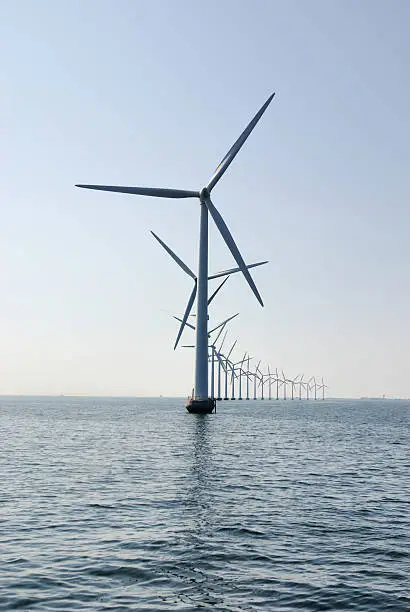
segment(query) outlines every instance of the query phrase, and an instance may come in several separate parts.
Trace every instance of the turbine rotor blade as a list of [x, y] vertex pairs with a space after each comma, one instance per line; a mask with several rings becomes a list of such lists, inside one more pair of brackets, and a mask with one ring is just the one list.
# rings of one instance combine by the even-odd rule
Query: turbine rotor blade
[[219, 349], [219, 353], [221, 352], [223, 344], [224, 344], [227, 334], [228, 330], [226, 330], [222, 341]]
[[229, 276], [226, 276], [224, 280], [222, 282], [210, 297], [208, 300], [208, 306], [212, 301], [223, 286], [227, 280], [228, 280]]
[[[181, 323], [184, 321], [181, 318], [174, 315], [173, 314], [173, 318], [179, 322]], [[197, 329], [193, 325], [187, 322], [185, 324], [190, 328], [195, 331]]]
[[[215, 339], [213, 343], [214, 345], [215, 346], [220, 336], [223, 332], [225, 328], [225, 324], [221, 326], [220, 330]], [[215, 349], [216, 351], [216, 348]]]
[[196, 191], [171, 189], [165, 188], [134, 187], [130, 186], [91, 185], [90, 184], [77, 184], [74, 186], [81, 188], [96, 190], [115, 192], [138, 195], [167, 198], [188, 198], [199, 197], [199, 193]]
[[222, 326], [226, 324], [234, 318], [239, 315], [239, 313], [235, 313], [237, 314], [233, 315], [225, 320], [216, 327], [209, 331], [208, 334], [209, 335], [218, 329]]
[[151, 233], [154, 237], [161, 245], [176, 263], [196, 282], [197, 278], [193, 271], [169, 248], [152, 230]]
[[[227, 270], [226, 270], [212, 275], [208, 277], [208, 280], [210, 280], [242, 271], [241, 268], [235, 268]], [[252, 264], [246, 265], [247, 270], [248, 269], [263, 265], [269, 263], [268, 261], [262, 261], [264, 262], [260, 262]]]
[[228, 247], [256, 297], [261, 305], [263, 307], [263, 302], [254, 282], [250, 274], [235, 242], [227, 226], [219, 212], [213, 204], [210, 198], [206, 198], [205, 201], [207, 207], [213, 219], [225, 242]]
[[188, 301], [187, 305], [181, 324], [174, 346], [174, 350], [175, 350], [178, 344], [180, 338], [182, 334], [184, 328], [186, 324], [190, 326], [191, 328], [191, 326], [187, 321], [194, 302], [196, 297], [197, 289], [197, 283], [195, 282], [191, 295]]
[[229, 358], [237, 342], [237, 341], [236, 339], [228, 354], [226, 359], [229, 360]]
[[207, 186], [207, 190], [211, 191], [226, 171], [256, 125], [273, 98], [275, 94], [274, 92], [267, 100], [253, 118], [234, 144], [229, 150], [216, 169], [212, 177]]

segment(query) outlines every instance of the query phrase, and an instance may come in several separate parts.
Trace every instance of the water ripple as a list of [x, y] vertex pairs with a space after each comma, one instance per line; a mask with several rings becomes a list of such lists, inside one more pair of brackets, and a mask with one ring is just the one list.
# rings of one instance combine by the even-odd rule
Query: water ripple
[[219, 610], [224, 611], [299, 610], [409, 611], [410, 607], [410, 484], [408, 452], [410, 437], [410, 404], [403, 402], [233, 402], [225, 403], [215, 416], [199, 417], [185, 413], [182, 400], [43, 398], [0, 398], [0, 610]]

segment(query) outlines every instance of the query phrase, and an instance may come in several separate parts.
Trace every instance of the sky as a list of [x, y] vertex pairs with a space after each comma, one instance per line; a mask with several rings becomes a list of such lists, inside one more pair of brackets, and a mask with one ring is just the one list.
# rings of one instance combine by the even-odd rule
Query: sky
[[[190, 267], [197, 269], [199, 208], [197, 200], [166, 200], [75, 189], [75, 182], [200, 189], [256, 111], [274, 90], [275, 98], [239, 154], [213, 192], [213, 200], [226, 221], [246, 262], [270, 260], [252, 274], [266, 306], [261, 308], [242, 276], [231, 277], [210, 308], [210, 325], [239, 311], [230, 328], [226, 344], [238, 340], [234, 355], [239, 359], [247, 350], [262, 366], [283, 369], [287, 376], [324, 377], [330, 397], [376, 396], [409, 397], [410, 305], [410, 88], [408, 67], [410, 63], [410, 4], [405, 0], [254, 0], [250, 1], [126, 0], [0, 0], [0, 155], [1, 169], [0, 192], [0, 394], [188, 395], [193, 383], [193, 349], [172, 350], [179, 324], [170, 315], [182, 315], [193, 283], [150, 236], [153, 229]], [[232, 267], [235, 261], [210, 222], [210, 272]], [[183, 343], [193, 343], [192, 331], [184, 331]]]

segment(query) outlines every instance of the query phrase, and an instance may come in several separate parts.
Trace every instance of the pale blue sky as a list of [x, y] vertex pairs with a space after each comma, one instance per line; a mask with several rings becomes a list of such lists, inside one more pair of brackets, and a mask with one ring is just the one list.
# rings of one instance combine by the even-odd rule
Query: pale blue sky
[[[247, 262], [268, 259], [271, 263], [253, 274], [266, 306], [261, 309], [242, 277], [231, 278], [211, 309], [211, 323], [239, 310], [241, 314], [231, 327], [231, 339], [238, 337], [238, 356], [246, 351], [294, 376], [299, 372], [325, 377], [332, 395], [410, 395], [409, 185], [410, 137], [410, 3], [406, 0], [374, 1], [168, 1], [94, 0], [46, 1], [0, 0], [1, 248], [0, 393], [187, 394], [192, 386], [192, 353], [188, 350], [171, 350], [177, 329], [169, 314], [183, 311], [192, 285], [148, 233], [152, 228], [192, 267], [196, 267], [199, 209], [197, 201], [159, 200], [78, 190], [72, 186], [78, 182], [200, 188], [249, 120], [273, 90], [277, 95], [252, 135], [214, 192], [214, 201], [227, 222]], [[211, 269], [217, 271], [234, 263], [213, 226], [211, 232]]]

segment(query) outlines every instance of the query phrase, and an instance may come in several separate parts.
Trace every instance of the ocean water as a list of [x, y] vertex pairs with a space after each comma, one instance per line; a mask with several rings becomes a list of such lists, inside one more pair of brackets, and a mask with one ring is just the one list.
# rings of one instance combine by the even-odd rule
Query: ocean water
[[219, 610], [223, 611], [300, 610], [410, 611], [410, 403], [402, 401], [324, 401], [220, 402], [216, 415], [188, 415], [181, 399], [19, 398], [0, 398], [0, 610]]

